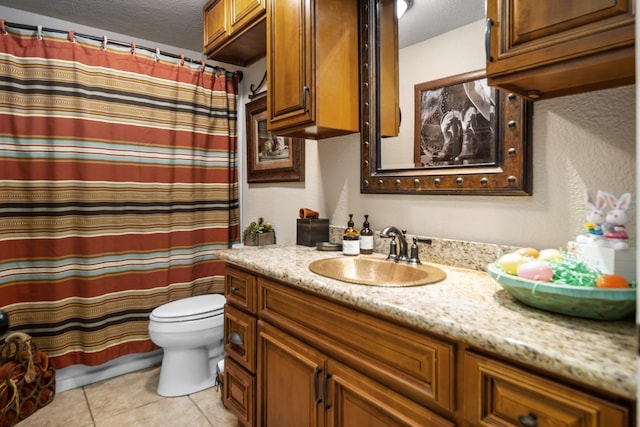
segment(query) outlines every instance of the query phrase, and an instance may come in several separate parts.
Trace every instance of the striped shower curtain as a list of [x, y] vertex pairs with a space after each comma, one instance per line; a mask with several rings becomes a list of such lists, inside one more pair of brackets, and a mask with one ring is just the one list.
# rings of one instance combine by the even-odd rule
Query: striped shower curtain
[[47, 353], [56, 369], [75, 364], [98, 365], [123, 355], [154, 350], [148, 335], [148, 315], [153, 308], [172, 300], [205, 293], [222, 292], [223, 264], [212, 255], [212, 249], [226, 247], [239, 240], [239, 214], [236, 160], [238, 76], [220, 69], [200, 68], [138, 51], [134, 48], [125, 49], [69, 35], [46, 34], [39, 38], [34, 31], [10, 30], [0, 35], [0, 308], [8, 312], [12, 330], [31, 334], [39, 348]]

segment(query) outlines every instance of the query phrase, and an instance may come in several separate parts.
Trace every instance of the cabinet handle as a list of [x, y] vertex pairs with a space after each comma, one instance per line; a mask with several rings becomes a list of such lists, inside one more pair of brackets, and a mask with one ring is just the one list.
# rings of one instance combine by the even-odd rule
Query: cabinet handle
[[230, 288], [231, 292], [235, 292], [234, 293], [239, 291], [239, 288], [237, 287], [232, 287]]
[[319, 386], [318, 382], [319, 376], [322, 372], [322, 368], [316, 367], [314, 374], [314, 382], [313, 386], [314, 390], [314, 399], [316, 404], [318, 404], [323, 400], [322, 396], [319, 396], [318, 389]]
[[331, 407], [331, 404], [327, 402], [327, 382], [328, 380], [331, 376], [331, 374], [326, 373], [323, 378], [322, 391], [322, 400], [324, 403], [324, 409], [327, 410]]
[[531, 413], [527, 415], [522, 415], [518, 417], [518, 420], [520, 424], [524, 427], [537, 427], [538, 425], [537, 420], [537, 416], [533, 413]]
[[307, 92], [311, 92], [310, 91], [309, 87], [305, 85], [302, 90], [302, 106], [305, 114], [309, 112], [309, 110], [307, 107]]
[[231, 344], [240, 345], [238, 346], [243, 346], [244, 344], [242, 337], [238, 333], [234, 331], [229, 334], [228, 339]]
[[494, 21], [490, 18], [488, 18], [486, 22], [485, 39], [485, 45], [486, 61], [488, 62], [492, 62], [493, 58], [490, 51], [491, 47], [492, 28], [494, 24]]

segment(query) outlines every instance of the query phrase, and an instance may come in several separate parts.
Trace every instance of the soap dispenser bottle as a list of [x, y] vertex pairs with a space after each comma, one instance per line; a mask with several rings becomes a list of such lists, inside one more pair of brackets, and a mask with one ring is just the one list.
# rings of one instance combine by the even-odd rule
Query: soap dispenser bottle
[[343, 234], [343, 254], [351, 256], [358, 255], [360, 251], [359, 240], [359, 236], [358, 232], [354, 227], [353, 214], [349, 214], [349, 220], [346, 228]]
[[372, 254], [373, 252], [374, 241], [373, 237], [374, 233], [370, 228], [370, 224], [368, 221], [368, 215], [364, 215], [365, 220], [362, 228], [360, 232], [360, 243], [359, 241], [360, 249], [360, 254], [367, 255]]

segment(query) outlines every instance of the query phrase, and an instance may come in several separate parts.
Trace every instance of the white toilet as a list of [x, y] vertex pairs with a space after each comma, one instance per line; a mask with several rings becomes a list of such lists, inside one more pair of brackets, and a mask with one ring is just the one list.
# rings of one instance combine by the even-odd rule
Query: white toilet
[[218, 294], [209, 294], [186, 298], [168, 303], [154, 309], [150, 314], [149, 333], [151, 340], [164, 350], [157, 393], [162, 396], [171, 397], [190, 394], [213, 386], [215, 382], [217, 362], [224, 357], [223, 341], [224, 325], [224, 312], [225, 296]]

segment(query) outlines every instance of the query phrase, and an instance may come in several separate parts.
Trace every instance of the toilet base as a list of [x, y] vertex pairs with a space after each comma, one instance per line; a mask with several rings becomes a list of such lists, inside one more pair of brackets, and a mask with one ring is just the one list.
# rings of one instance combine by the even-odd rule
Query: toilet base
[[178, 349], [168, 350], [164, 349], [164, 354], [160, 370], [160, 376], [157, 391], [158, 394], [165, 397], [176, 397], [190, 394], [201, 391], [214, 386], [216, 379], [215, 369], [211, 369], [220, 359], [224, 358], [224, 353], [222, 353], [214, 359], [210, 359], [208, 352], [202, 348], [196, 348], [194, 349]]

